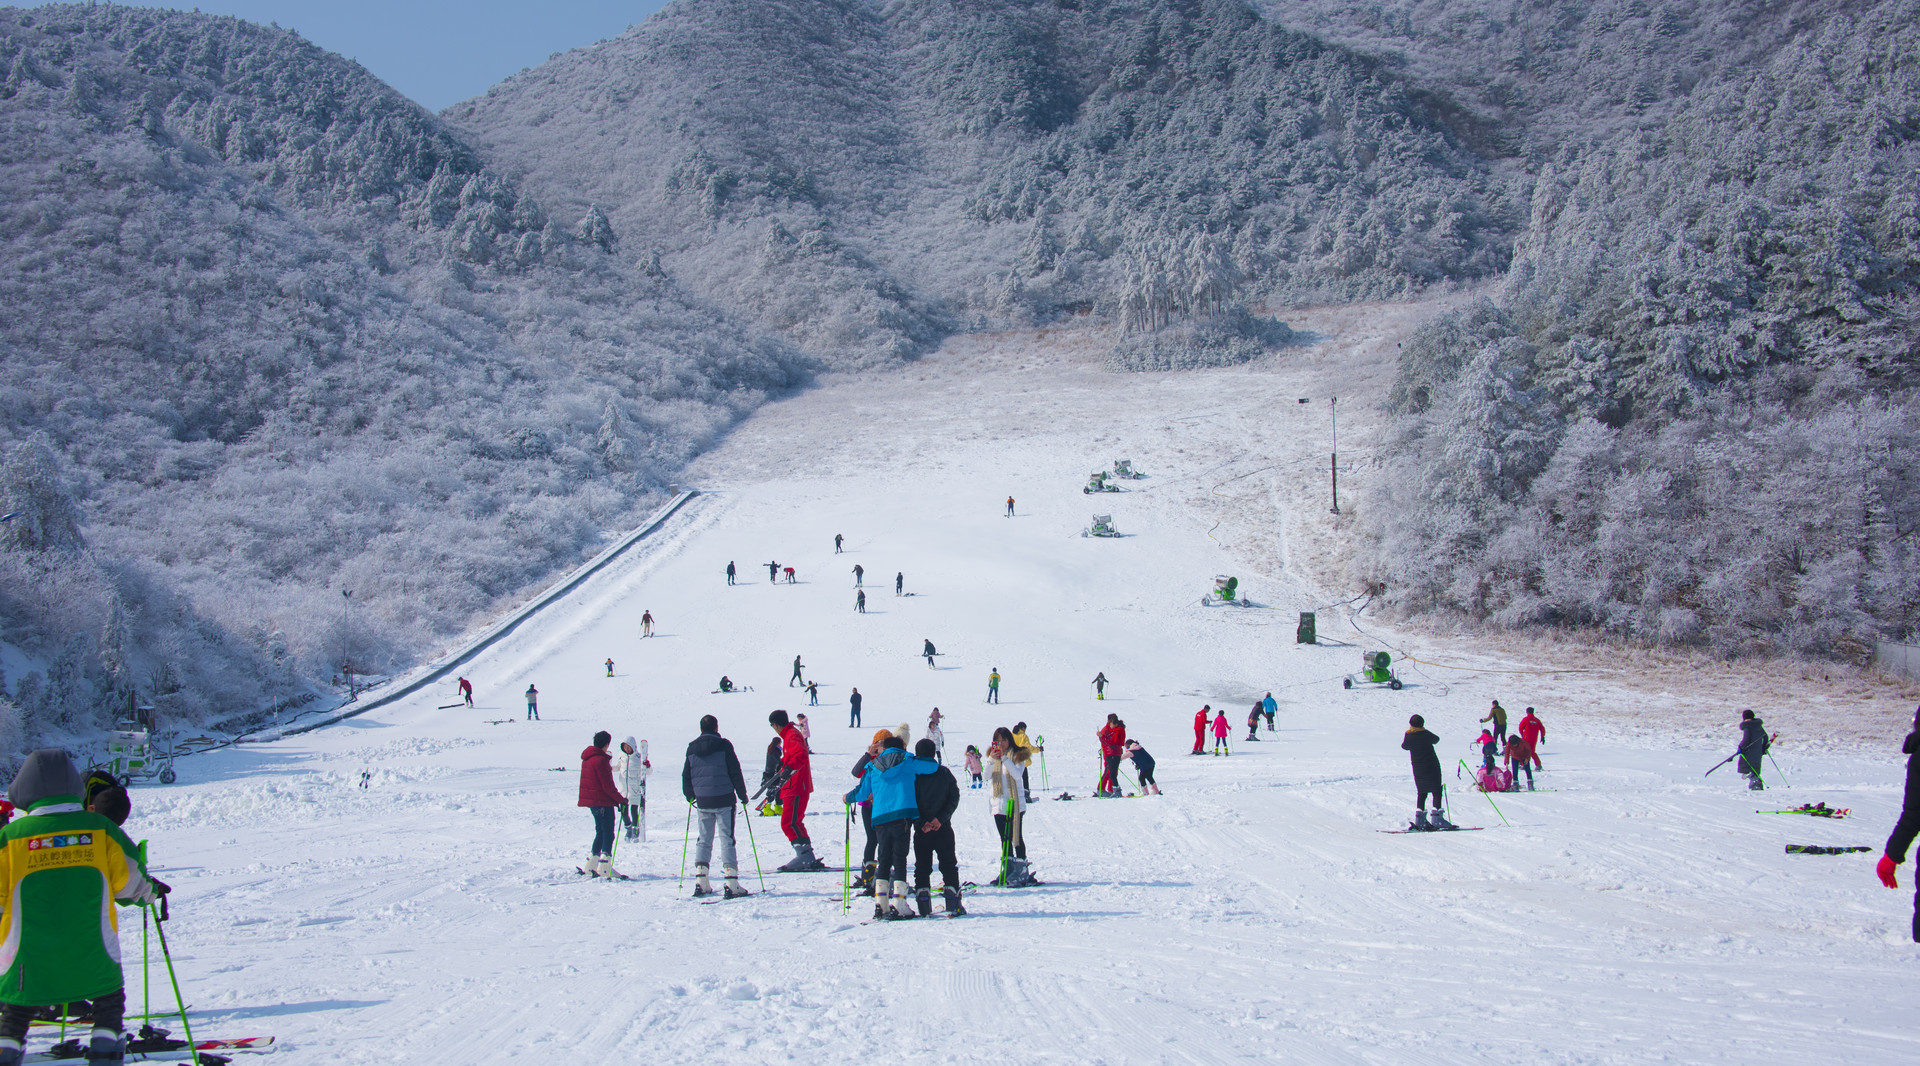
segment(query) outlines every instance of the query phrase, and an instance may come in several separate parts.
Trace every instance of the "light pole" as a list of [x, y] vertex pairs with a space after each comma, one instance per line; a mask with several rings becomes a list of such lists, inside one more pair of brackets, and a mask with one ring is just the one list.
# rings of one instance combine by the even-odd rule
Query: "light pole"
[[[1330, 418], [1332, 422], [1332, 450], [1330, 460], [1331, 513], [1337, 515], [1341, 513], [1338, 505], [1337, 488], [1337, 397], [1329, 397]], [[1298, 399], [1300, 405], [1310, 404], [1311, 400], [1303, 397]]]
[[349, 684], [349, 695], [350, 701], [357, 697], [353, 679], [352, 659], [354, 646], [350, 622], [351, 590], [342, 589], [343, 603], [342, 647], [343, 669]]

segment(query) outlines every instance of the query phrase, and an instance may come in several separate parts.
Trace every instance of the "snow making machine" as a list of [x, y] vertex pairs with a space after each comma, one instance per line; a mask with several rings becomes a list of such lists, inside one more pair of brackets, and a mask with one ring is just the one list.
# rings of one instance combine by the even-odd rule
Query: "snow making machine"
[[1082, 537], [1117, 537], [1121, 535], [1113, 523], [1111, 515], [1101, 515], [1097, 514], [1092, 517], [1092, 525], [1082, 531]]
[[1357, 675], [1349, 675], [1343, 679], [1343, 689], [1353, 689], [1357, 678], [1361, 683], [1383, 685], [1392, 690], [1399, 690], [1404, 686], [1391, 669], [1392, 655], [1386, 651], [1363, 652], [1363, 668]]
[[1239, 578], [1232, 576], [1216, 575], [1213, 580], [1213, 587], [1203, 599], [1203, 606], [1229, 605], [1246, 607], [1251, 605], [1250, 601], [1239, 592]]
[[1115, 478], [1133, 480], [1145, 478], [1147, 476], [1135, 470], [1132, 465], [1130, 459], [1118, 458], [1113, 460], [1113, 468], [1111, 476]]
[[156, 752], [149, 730], [136, 724], [122, 723], [108, 734], [106, 746], [107, 759], [103, 766], [124, 788], [134, 779], [157, 779], [164, 784], [172, 784], [176, 779], [173, 754], [170, 750]]
[[1109, 475], [1105, 470], [1090, 473], [1086, 486], [1082, 488], [1084, 494], [1118, 492], [1125, 491], [1118, 486], [1108, 482]]

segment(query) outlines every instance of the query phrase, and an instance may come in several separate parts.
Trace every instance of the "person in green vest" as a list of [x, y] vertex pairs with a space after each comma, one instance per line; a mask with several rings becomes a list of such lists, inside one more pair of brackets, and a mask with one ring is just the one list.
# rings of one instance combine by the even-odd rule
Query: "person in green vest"
[[147, 876], [133, 842], [108, 818], [83, 808], [84, 782], [64, 750], [50, 748], [33, 751], [14, 780], [7, 797], [21, 813], [0, 831], [0, 972], [0, 1066], [21, 1063], [29, 1023], [39, 1009], [85, 1000], [93, 1005], [88, 1059], [92, 1063], [120, 1063], [125, 1059], [122, 1033], [125, 999], [115, 903], [148, 905], [168, 888]]

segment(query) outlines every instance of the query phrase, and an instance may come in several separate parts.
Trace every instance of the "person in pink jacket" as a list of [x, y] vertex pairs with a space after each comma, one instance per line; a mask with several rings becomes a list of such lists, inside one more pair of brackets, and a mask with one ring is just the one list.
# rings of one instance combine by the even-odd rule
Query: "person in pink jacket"
[[1212, 730], [1214, 738], [1214, 755], [1231, 755], [1228, 743], [1231, 726], [1225, 711], [1220, 710], [1212, 724]]

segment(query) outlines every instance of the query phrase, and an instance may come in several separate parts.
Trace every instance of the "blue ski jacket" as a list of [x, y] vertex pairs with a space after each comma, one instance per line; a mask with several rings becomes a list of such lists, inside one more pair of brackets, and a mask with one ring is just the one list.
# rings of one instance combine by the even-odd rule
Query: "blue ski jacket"
[[918, 818], [915, 779], [919, 774], [935, 772], [939, 765], [908, 758], [902, 749], [888, 747], [875, 757], [857, 787], [844, 797], [849, 804], [871, 799], [872, 822], [877, 825], [904, 819], [910, 820]]

